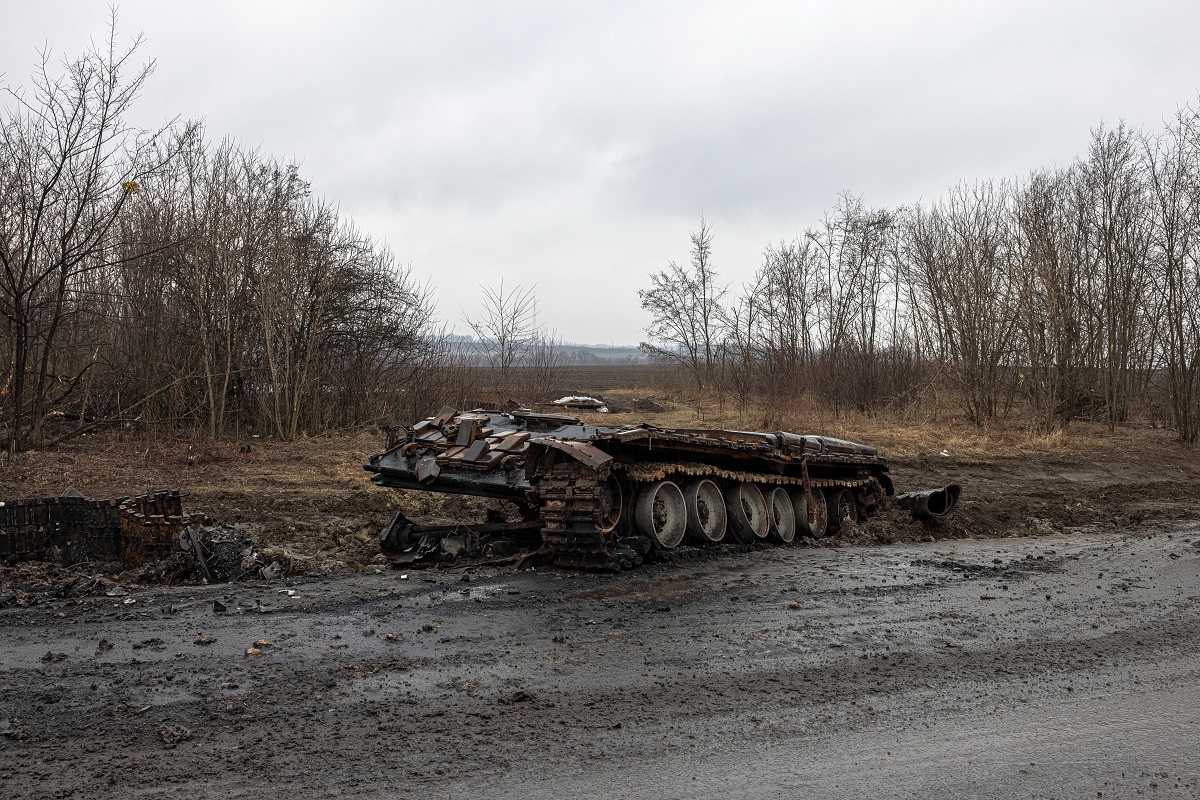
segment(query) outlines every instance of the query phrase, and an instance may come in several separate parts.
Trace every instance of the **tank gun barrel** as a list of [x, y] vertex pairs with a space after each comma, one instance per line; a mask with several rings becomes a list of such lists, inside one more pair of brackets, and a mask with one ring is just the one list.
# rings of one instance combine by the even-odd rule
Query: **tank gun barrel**
[[951, 512], [957, 504], [961, 493], [961, 487], [957, 484], [950, 484], [943, 487], [899, 494], [895, 497], [898, 504], [912, 512], [914, 516], [923, 519], [930, 519], [944, 516]]

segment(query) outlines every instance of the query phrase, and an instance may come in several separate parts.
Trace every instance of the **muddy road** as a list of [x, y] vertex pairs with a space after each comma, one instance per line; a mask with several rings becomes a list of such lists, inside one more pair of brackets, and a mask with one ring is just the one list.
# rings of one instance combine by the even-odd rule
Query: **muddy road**
[[148, 589], [0, 611], [0, 796], [7, 797], [789, 797], [1200, 797], [1200, 527], [1166, 533], [1106, 534], [943, 541], [868, 547], [770, 549], [681, 560], [614, 577], [548, 572], [393, 571], [272, 583]]

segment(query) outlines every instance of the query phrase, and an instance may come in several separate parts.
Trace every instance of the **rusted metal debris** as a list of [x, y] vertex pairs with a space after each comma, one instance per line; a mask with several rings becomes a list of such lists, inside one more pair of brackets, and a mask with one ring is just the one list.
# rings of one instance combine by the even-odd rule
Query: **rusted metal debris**
[[[476, 496], [514, 502], [522, 510], [522, 529], [535, 520], [541, 538], [539, 557], [564, 566], [613, 570], [634, 566], [649, 554], [672, 550], [688, 537], [700, 545], [726, 541], [748, 543], [768, 539], [788, 545], [799, 535], [819, 537], [871, 515], [894, 490], [886, 462], [873, 447], [829, 437], [772, 432], [661, 428], [646, 424], [615, 427], [590, 425], [568, 415], [444, 409], [428, 420], [389, 429], [386, 451], [372, 456], [364, 466], [380, 486]], [[411, 549], [418, 537], [428, 544], [455, 526], [421, 526], [400, 515], [380, 535], [384, 551]], [[960, 492], [956, 485], [922, 494], [928, 499], [912, 509], [919, 517], [939, 516], [952, 510]]]
[[384, 550], [394, 552], [404, 550], [422, 541], [440, 540], [457, 533], [466, 532], [479, 536], [494, 534], [509, 534], [520, 531], [537, 531], [542, 523], [535, 520], [527, 520], [511, 522], [488, 522], [477, 524], [452, 523], [446, 524], [418, 524], [408, 519], [403, 512], [396, 512], [389, 524], [381, 531], [380, 538]]
[[137, 565], [159, 560], [167, 557], [180, 546], [187, 530], [188, 517], [183, 512], [179, 489], [169, 489], [135, 496], [123, 501], [119, 507], [123, 542], [123, 560], [126, 565]]
[[484, 564], [506, 563], [517, 560], [518, 540], [528, 541], [538, 535], [542, 522], [536, 519], [520, 520], [511, 522], [491, 520], [479, 523], [420, 524], [412, 521], [400, 510], [380, 533], [381, 548], [395, 566], [417, 566], [442, 561], [473, 559], [473, 563]]
[[178, 546], [178, 540], [188, 523], [178, 489], [164, 489], [130, 497], [106, 499], [94, 499], [75, 494], [54, 497], [30, 498], [0, 503], [0, 557], [10, 563], [22, 561], [55, 559], [69, 564], [91, 561], [120, 561], [126, 566], [136, 566], [167, 558]]
[[952, 511], [957, 504], [962, 488], [957, 484], [950, 484], [942, 488], [925, 490], [901, 494], [896, 496], [897, 503], [902, 507], [907, 509], [915, 516], [922, 519], [930, 519], [944, 516]]

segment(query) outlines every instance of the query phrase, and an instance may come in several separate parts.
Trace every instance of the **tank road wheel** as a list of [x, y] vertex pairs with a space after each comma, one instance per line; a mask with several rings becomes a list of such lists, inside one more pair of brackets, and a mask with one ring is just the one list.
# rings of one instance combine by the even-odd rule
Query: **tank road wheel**
[[769, 511], [769, 531], [771, 536], [782, 543], [789, 544], [794, 541], [796, 530], [796, 518], [791, 499], [783, 487], [776, 487], [768, 490], [766, 498]]
[[597, 486], [597, 505], [595, 513], [595, 519], [597, 530], [604, 534], [612, 532], [619, 524], [624, 508], [623, 492], [616, 478], [610, 475], [607, 479]]
[[681, 541], [686, 530], [687, 516], [683, 493], [675, 483], [664, 480], [647, 485], [639, 492], [635, 507], [635, 521], [639, 530], [665, 549], [675, 548]]
[[769, 513], [766, 501], [758, 487], [748, 483], [736, 483], [729, 486], [725, 493], [726, 505], [728, 516], [735, 534], [740, 541], [748, 543], [765, 538], [769, 531]]
[[830, 495], [827, 499], [828, 509], [828, 535], [836, 535], [847, 521], [858, 522], [857, 503], [852, 491], [848, 489], [835, 487], [828, 490]]
[[711, 480], [703, 479], [688, 483], [683, 489], [687, 518], [687, 532], [694, 538], [704, 542], [719, 542], [724, 538], [727, 527], [727, 515], [724, 501], [719, 487]]
[[826, 535], [828, 526], [828, 507], [824, 495], [819, 488], [812, 491], [814, 508], [813, 521], [809, 522], [807, 503], [805, 492], [799, 488], [790, 493], [795, 516], [797, 529], [801, 534], [815, 538], [819, 538]]

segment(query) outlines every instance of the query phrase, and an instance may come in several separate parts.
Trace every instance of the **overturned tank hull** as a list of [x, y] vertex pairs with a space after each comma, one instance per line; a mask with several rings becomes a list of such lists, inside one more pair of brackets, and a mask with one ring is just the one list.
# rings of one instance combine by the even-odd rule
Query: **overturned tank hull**
[[364, 466], [380, 486], [469, 495], [515, 502], [540, 531], [542, 556], [564, 567], [614, 570], [634, 566], [649, 549], [671, 550], [688, 538], [696, 543], [773, 541], [790, 544], [798, 535], [818, 537], [836, 532], [845, 521], [861, 521], [875, 511], [883, 497], [895, 494], [886, 463], [874, 448], [834, 438], [790, 433], [694, 429], [666, 429], [648, 425], [610, 427], [585, 424], [573, 416], [524, 412], [458, 411], [448, 408], [414, 426], [390, 428], [387, 450], [371, 457]]

